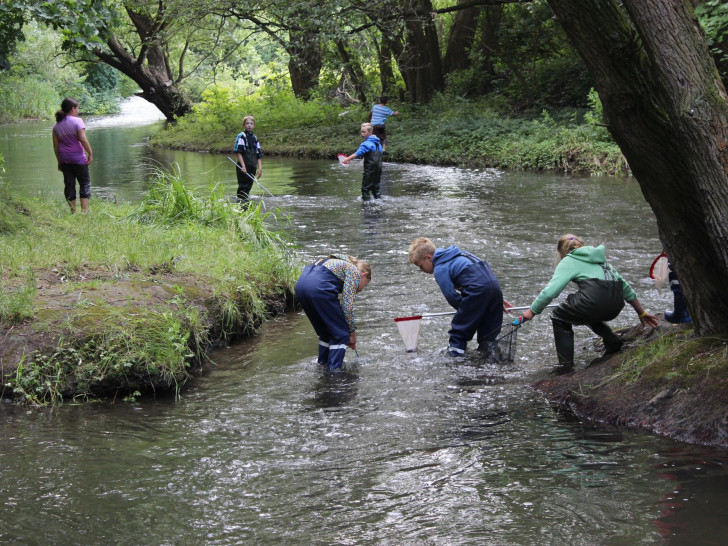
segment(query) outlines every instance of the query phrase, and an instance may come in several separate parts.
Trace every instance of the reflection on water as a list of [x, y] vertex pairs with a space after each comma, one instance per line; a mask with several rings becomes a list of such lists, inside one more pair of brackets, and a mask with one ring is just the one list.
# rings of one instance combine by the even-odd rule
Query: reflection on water
[[[442, 246], [454, 243], [488, 260], [511, 303], [526, 306], [550, 277], [556, 237], [575, 231], [594, 244], [605, 243], [610, 260], [653, 312], [670, 305], [669, 295], [656, 293], [647, 268], [660, 250], [652, 215], [633, 179], [575, 179], [476, 169], [384, 164], [383, 203], [363, 205], [358, 199], [362, 168], [330, 162], [264, 157], [264, 184], [276, 197], [263, 196], [267, 209], [292, 215], [292, 233], [304, 260], [345, 251], [373, 264], [372, 284], [357, 297], [358, 357], [349, 351], [343, 373], [325, 373], [316, 362], [317, 340], [304, 314], [293, 311], [266, 324], [257, 338], [214, 352], [208, 372], [186, 388], [180, 400], [144, 400], [134, 404], [79, 406], [42, 410], [5, 407], [0, 448], [0, 538], [5, 542], [123, 543], [450, 544], [649, 544], [718, 543], [726, 534], [728, 460], [723, 452], [703, 450], [640, 434], [588, 426], [555, 411], [528, 385], [546, 374], [555, 360], [548, 317], [539, 318], [520, 329], [514, 364], [489, 365], [472, 353], [456, 362], [443, 354], [450, 317], [423, 319], [417, 353], [406, 353], [392, 318], [449, 309], [433, 278], [407, 263], [407, 245], [416, 236], [428, 236]], [[177, 163], [188, 184], [198, 187], [221, 181], [232, 195], [236, 174], [224, 155], [152, 150], [139, 144], [159, 125], [120, 127], [103, 120], [87, 120], [95, 155], [94, 191], [136, 200], [146, 189], [145, 162]], [[61, 201], [61, 180], [48, 160], [51, 124], [0, 126], [0, 149], [8, 161], [8, 178], [32, 193], [49, 192]], [[576, 328], [579, 366], [595, 356], [590, 331]], [[618, 327], [636, 323], [627, 310], [613, 323]]]

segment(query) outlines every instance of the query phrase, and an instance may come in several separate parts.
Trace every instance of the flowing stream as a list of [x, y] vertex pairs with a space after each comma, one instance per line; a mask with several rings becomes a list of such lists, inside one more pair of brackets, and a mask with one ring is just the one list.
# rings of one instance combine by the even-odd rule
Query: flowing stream
[[[183, 390], [181, 399], [143, 399], [133, 403], [68, 405], [53, 409], [20, 408], [3, 403], [0, 449], [0, 541], [5, 543], [284, 544], [723, 544], [728, 533], [728, 457], [725, 451], [693, 447], [640, 433], [586, 425], [555, 411], [529, 385], [546, 375], [556, 360], [547, 313], [520, 329], [514, 364], [487, 365], [471, 354], [457, 361], [444, 356], [449, 316], [423, 320], [418, 352], [406, 353], [392, 318], [449, 309], [433, 278], [407, 263], [407, 246], [415, 236], [428, 236], [441, 246], [455, 243], [489, 261], [511, 303], [527, 306], [551, 276], [556, 237], [575, 231], [591, 244], [605, 243], [610, 261], [634, 287], [645, 307], [655, 313], [671, 307], [670, 291], [657, 292], [647, 272], [660, 247], [653, 216], [633, 179], [577, 178], [498, 171], [384, 163], [383, 203], [364, 206], [358, 199], [362, 165], [264, 157], [262, 182], [274, 198], [255, 188], [269, 212], [291, 216], [291, 232], [304, 260], [343, 251], [371, 262], [374, 280], [357, 298], [358, 356], [349, 352], [343, 373], [326, 374], [315, 363], [316, 337], [303, 313], [290, 312], [266, 324], [258, 337], [211, 353], [215, 364]], [[189, 184], [196, 187], [222, 182], [231, 196], [236, 188], [234, 168], [223, 155], [153, 150], [144, 141], [161, 126], [156, 112], [143, 111], [144, 102], [130, 101], [121, 116], [85, 120], [95, 159], [91, 169], [93, 199], [136, 200], [145, 192], [147, 165], [176, 163]], [[6, 159], [6, 181], [22, 191], [62, 202], [62, 180], [54, 165], [49, 122], [0, 126], [0, 151]], [[597, 357], [589, 330], [577, 327], [577, 366]], [[612, 326], [634, 325], [637, 318], [628, 305]], [[358, 144], [355, 127], [341, 151], [352, 152]]]

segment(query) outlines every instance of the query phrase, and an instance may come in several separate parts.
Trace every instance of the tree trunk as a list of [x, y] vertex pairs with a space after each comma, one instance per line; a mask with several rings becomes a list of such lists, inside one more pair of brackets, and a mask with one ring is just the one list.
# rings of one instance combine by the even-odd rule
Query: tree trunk
[[479, 43], [479, 47], [482, 56], [480, 92], [485, 93], [489, 92], [491, 88], [491, 81], [495, 76], [495, 66], [499, 44], [499, 38], [500, 28], [503, 17], [503, 7], [499, 5], [483, 7], [481, 18], [481, 34]]
[[728, 203], [728, 108], [727, 97], [691, 6], [684, 0], [625, 0], [620, 4], [615, 0], [548, 0], [559, 21], [578, 50], [591, 73], [603, 104], [606, 123], [629, 163], [645, 197], [655, 213], [661, 241], [681, 281], [696, 331], [701, 335], [728, 334]]
[[165, 67], [146, 66], [130, 54], [113, 35], [107, 42], [111, 53], [96, 49], [95, 55], [102, 61], [126, 75], [138, 84], [142, 91], [138, 95], [155, 105], [169, 121], [187, 114], [191, 109], [191, 103], [182, 91], [178, 89]]
[[389, 40], [383, 38], [381, 45], [378, 49], [378, 59], [379, 73], [382, 92], [383, 95], [389, 95], [394, 86], [395, 79], [392, 67], [392, 51], [389, 44]]
[[408, 8], [405, 17], [405, 41], [403, 54], [398, 60], [399, 67], [407, 85], [410, 96], [412, 102], [425, 103], [429, 101], [437, 90], [441, 90], [443, 86], [442, 64], [440, 56], [437, 33], [432, 16], [433, 11], [430, 0], [415, 0], [406, 6]]
[[[456, 14], [450, 32], [446, 53], [444, 60], [444, 73], [447, 74], [453, 71], [465, 69], [470, 66], [470, 53], [474, 40], [476, 23], [476, 19], [479, 12], [478, 8], [474, 7], [459, 10]], [[459, 0], [459, 3], [463, 3], [463, 0]]]
[[349, 51], [346, 42], [341, 38], [336, 38], [335, 43], [340, 56], [344, 64], [344, 71], [354, 86], [357, 98], [364, 105], [367, 101], [367, 97], [366, 92], [368, 88], [366, 77], [358, 61]]
[[323, 64], [320, 40], [318, 31], [304, 31], [296, 32], [290, 31], [289, 36], [289, 41], [286, 47], [289, 58], [288, 68], [294, 95], [299, 98], [306, 100], [310, 97], [312, 91], [317, 87], [320, 73]]

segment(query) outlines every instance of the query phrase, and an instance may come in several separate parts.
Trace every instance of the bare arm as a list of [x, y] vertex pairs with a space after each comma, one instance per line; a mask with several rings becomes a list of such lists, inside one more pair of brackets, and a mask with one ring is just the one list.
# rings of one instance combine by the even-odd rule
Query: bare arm
[[657, 327], [659, 323], [657, 317], [648, 313], [643, 307], [637, 298], [629, 302], [634, 309], [637, 314], [639, 319], [642, 324], [646, 324], [653, 328]]
[[79, 129], [77, 132], [77, 136], [83, 147], [86, 152], [87, 164], [91, 164], [93, 160], [93, 153], [89, 142], [86, 136], [85, 129]]
[[58, 170], [60, 171], [61, 170], [60, 166], [59, 149], [59, 142], [56, 134], [54, 132], [52, 135], [54, 153], [56, 157], [58, 165]]

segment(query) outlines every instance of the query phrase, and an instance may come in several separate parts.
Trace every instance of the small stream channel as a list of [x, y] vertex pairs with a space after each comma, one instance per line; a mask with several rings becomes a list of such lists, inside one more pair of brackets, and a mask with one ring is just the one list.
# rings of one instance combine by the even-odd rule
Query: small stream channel
[[[65, 405], [54, 409], [19, 408], [3, 403], [0, 449], [0, 541], [7, 543], [295, 544], [722, 544], [728, 534], [728, 457], [725, 451], [697, 448], [643, 434], [589, 426], [554, 411], [529, 385], [547, 374], [555, 359], [547, 315], [520, 329], [515, 363], [489, 366], [473, 355], [456, 361], [444, 356], [449, 316], [423, 321], [418, 353], [405, 353], [393, 317], [449, 310], [433, 278], [407, 263], [407, 246], [414, 237], [426, 235], [442, 246], [454, 243], [488, 260], [511, 303], [527, 306], [551, 275], [556, 237], [573, 230], [592, 244], [606, 243], [609, 258], [653, 313], [671, 307], [671, 295], [657, 292], [648, 276], [649, 265], [660, 249], [654, 218], [633, 179], [583, 178], [385, 163], [382, 204], [364, 205], [358, 201], [361, 165], [265, 157], [262, 183], [275, 197], [264, 197], [267, 210], [291, 215], [293, 236], [305, 260], [335, 252], [348, 252], [372, 263], [373, 281], [356, 301], [360, 358], [349, 353], [343, 373], [326, 374], [315, 364], [316, 338], [303, 313], [290, 312], [266, 324], [258, 337], [211, 353], [215, 364], [183, 390], [181, 399], [140, 400], [130, 404]], [[122, 117], [85, 119], [95, 158], [92, 170], [92, 198], [135, 200], [146, 190], [145, 164], [177, 162], [185, 179], [195, 187], [222, 180], [231, 195], [235, 190], [234, 170], [223, 155], [152, 150], [143, 143], [161, 125], [130, 119], [140, 108], [135, 102]], [[25, 192], [62, 201], [62, 183], [50, 148], [50, 122], [0, 126], [0, 152], [6, 157], [6, 179]], [[595, 357], [589, 331], [577, 328], [578, 366]], [[619, 328], [637, 322], [629, 306], [612, 325]]]

